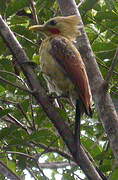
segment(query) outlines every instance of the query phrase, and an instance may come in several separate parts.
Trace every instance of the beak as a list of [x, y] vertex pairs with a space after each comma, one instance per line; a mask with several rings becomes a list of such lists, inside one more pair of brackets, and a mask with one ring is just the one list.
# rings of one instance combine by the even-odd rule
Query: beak
[[30, 25], [29, 30], [36, 31], [44, 31], [45, 28], [44, 25], [33, 25], [35, 26], [31, 26]]

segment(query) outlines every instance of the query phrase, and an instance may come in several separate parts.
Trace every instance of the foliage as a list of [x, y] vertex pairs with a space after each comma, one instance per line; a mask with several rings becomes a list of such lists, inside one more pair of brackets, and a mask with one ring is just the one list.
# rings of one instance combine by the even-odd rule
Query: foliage
[[[25, 78], [17, 66], [11, 53], [0, 37], [0, 116], [1, 120], [0, 127], [0, 153], [2, 161], [14, 172], [21, 177], [24, 175], [26, 170], [36, 179], [40, 179], [45, 176], [40, 169], [40, 164], [43, 160], [45, 163], [60, 162], [70, 162], [70, 159], [65, 156], [64, 152], [68, 153], [68, 152], [62, 140], [51, 123], [46, 115], [29, 93], [23, 90], [23, 88], [27, 89], [26, 80]], [[111, 0], [100, 1], [94, 0], [87, 0], [81, 5], [80, 10], [87, 34], [88, 34], [91, 45], [96, 57], [100, 69], [104, 78], [105, 78], [115, 54], [118, 42], [118, 2]], [[7, 0], [9, 1], [0, 0], [0, 12], [7, 22], [26, 52], [29, 58], [34, 61], [37, 62], [40, 56], [38, 52], [39, 47], [37, 45], [43, 37], [42, 35], [33, 33], [28, 30], [28, 27], [34, 23], [31, 6], [29, 0]], [[118, 171], [115, 165], [113, 154], [109, 146], [109, 143], [96, 111], [92, 119], [83, 118], [81, 128], [81, 141], [82, 143], [93, 158], [96, 164], [102, 172], [112, 180], [118, 179]], [[56, 1], [40, 0], [35, 0], [35, 5], [40, 24], [50, 18], [60, 14], [60, 10]], [[60, 164], [60, 169], [54, 169], [50, 170], [51, 179], [56, 179], [60, 173], [63, 180], [69, 180], [78, 179], [78, 176], [85, 178], [78, 166], [70, 168], [70, 166], [62, 168]], [[59, 112], [65, 117], [69, 118], [68, 122], [73, 129], [74, 121], [74, 111], [67, 102], [68, 101], [62, 99], [60, 102], [64, 106], [64, 110], [60, 109]], [[118, 88], [117, 90], [118, 65], [114, 70], [111, 80], [109, 90], [113, 98], [118, 105]], [[40, 81], [47, 91], [46, 84], [40, 71], [40, 67], [36, 67], [35, 71]], [[6, 179], [1, 174], [0, 179]]]

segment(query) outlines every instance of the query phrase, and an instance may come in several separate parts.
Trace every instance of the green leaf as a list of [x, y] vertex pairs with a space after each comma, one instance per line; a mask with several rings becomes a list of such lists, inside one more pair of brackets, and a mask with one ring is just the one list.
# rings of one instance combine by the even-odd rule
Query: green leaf
[[92, 46], [92, 47], [95, 52], [99, 52], [102, 51], [102, 52], [114, 50], [118, 47], [117, 46], [111, 42], [105, 43], [107, 42], [97, 42], [99, 41], [95, 42]]
[[82, 137], [82, 140], [81, 138], [82, 143], [85, 147], [90, 153], [93, 157], [95, 157], [99, 154], [101, 153], [101, 149], [100, 148], [97, 144], [98, 143], [96, 143], [90, 139], [86, 137]]
[[14, 161], [8, 160], [7, 159], [7, 164], [8, 168], [10, 168], [15, 174], [16, 172], [16, 163]]
[[7, 128], [2, 128], [0, 131], [0, 139], [2, 139], [8, 137], [9, 137], [9, 131], [10, 129], [6, 127]]
[[96, 4], [97, 4], [98, 0], [86, 0], [84, 4], [83, 3], [82, 8], [84, 11], [85, 12], [92, 9]]
[[113, 171], [111, 175], [110, 180], [116, 180], [118, 177], [118, 168], [117, 168], [114, 170]]
[[0, 12], [3, 16], [4, 15], [6, 7], [6, 1], [4, 0], [0, 0]]
[[108, 9], [112, 11], [112, 10], [116, 10], [114, 2], [114, 0], [105, 0], [106, 6], [107, 4]]
[[2, 86], [0, 84], [0, 96], [1, 96], [5, 93], [6, 89]]
[[96, 21], [101, 21], [105, 19], [106, 21], [107, 19], [110, 20], [108, 19], [115, 21], [117, 21], [118, 19], [118, 15], [116, 13], [112, 12], [105, 12], [99, 11], [95, 17]]
[[56, 137], [54, 133], [52, 133], [54, 132], [48, 129], [42, 129], [44, 130], [40, 130], [36, 132], [31, 135], [31, 139], [41, 143], [44, 143], [48, 145], [53, 141], [57, 138]]
[[62, 180], [75, 180], [74, 176], [72, 176], [68, 173], [65, 173], [62, 178]]
[[8, 17], [17, 12], [17, 11], [26, 7], [29, 6], [29, 0], [14, 0], [10, 3], [9, 4], [6, 10], [6, 16]]
[[[106, 160], [106, 158], [103, 162], [103, 163], [100, 167], [100, 171], [101, 169], [103, 173], [104, 172], [111, 171], [112, 167], [112, 164], [110, 159]], [[103, 158], [104, 158], [104, 157], [103, 156]]]
[[3, 109], [5, 110], [0, 110], [0, 118], [1, 118], [7, 115], [12, 112], [14, 111], [11, 109]]

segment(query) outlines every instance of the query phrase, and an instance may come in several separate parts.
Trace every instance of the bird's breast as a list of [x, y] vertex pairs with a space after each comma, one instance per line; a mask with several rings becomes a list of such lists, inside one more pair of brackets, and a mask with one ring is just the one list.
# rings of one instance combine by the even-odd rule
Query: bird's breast
[[51, 45], [49, 41], [44, 41], [42, 45], [40, 50], [41, 58], [41, 67], [43, 74], [44, 72], [44, 77], [46, 80], [48, 84], [49, 91], [52, 92], [56, 92], [58, 94], [70, 94], [69, 91], [72, 91], [74, 88], [74, 86], [62, 68], [53, 58], [50, 53], [51, 47]]

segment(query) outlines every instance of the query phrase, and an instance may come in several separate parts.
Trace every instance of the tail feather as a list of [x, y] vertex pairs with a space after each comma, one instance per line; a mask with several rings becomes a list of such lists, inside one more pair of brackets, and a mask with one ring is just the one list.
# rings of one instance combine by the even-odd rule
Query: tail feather
[[81, 116], [82, 116], [84, 112], [90, 117], [92, 117], [92, 109], [91, 108], [87, 109], [83, 103], [81, 99], [77, 99], [76, 102], [76, 107], [75, 122], [75, 130], [74, 134], [75, 142], [77, 146], [80, 145], [80, 130], [81, 120]]
[[75, 130], [74, 134], [75, 132], [74, 136], [75, 142], [77, 146], [80, 145], [80, 131], [81, 117], [84, 112], [82, 101], [77, 99], [76, 102], [76, 107], [75, 122]]

